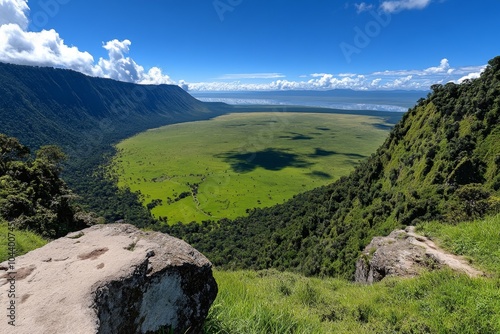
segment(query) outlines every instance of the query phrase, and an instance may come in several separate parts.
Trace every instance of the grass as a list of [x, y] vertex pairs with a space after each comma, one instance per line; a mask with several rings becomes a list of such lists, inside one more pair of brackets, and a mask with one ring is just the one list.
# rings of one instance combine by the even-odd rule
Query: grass
[[[15, 230], [13, 233], [15, 237], [16, 249], [16, 256], [20, 256], [30, 251], [43, 246], [49, 242], [36, 234], [28, 231]], [[0, 221], [0, 262], [6, 261], [9, 257], [8, 245], [9, 243], [9, 234], [8, 225], [5, 221]]]
[[210, 311], [205, 328], [206, 334], [239, 333], [500, 333], [500, 285], [499, 244], [500, 219], [499, 215], [485, 220], [454, 225], [444, 225], [437, 222], [423, 224], [418, 228], [437, 241], [443, 247], [468, 256], [473, 262], [489, 272], [490, 276], [472, 279], [465, 275], [448, 270], [428, 272], [414, 279], [387, 278], [380, 282], [369, 286], [361, 285], [335, 278], [309, 278], [296, 274], [271, 270], [257, 272], [251, 271], [215, 271], [214, 275], [219, 285], [219, 294]]
[[205, 327], [205, 333], [382, 333], [498, 333], [500, 329], [500, 281], [486, 278], [474, 279], [447, 270], [427, 273], [415, 279], [390, 278], [370, 286], [364, 286], [333, 278], [322, 279], [305, 277], [295, 274], [278, 272], [272, 270], [258, 272], [246, 271], [228, 272], [216, 270], [215, 275], [220, 292], [210, 311]]
[[222, 116], [212, 120], [171, 125], [145, 132], [117, 144], [118, 153], [110, 167], [110, 172], [118, 177], [120, 186], [143, 193], [143, 205], [150, 205], [152, 212], [157, 218], [166, 217], [169, 223], [199, 221], [210, 219], [231, 218], [245, 215], [250, 208], [270, 206], [282, 202], [301, 192], [330, 183], [351, 171], [358, 162], [373, 153], [386, 137], [388, 130], [380, 125], [385, 122], [380, 118], [365, 116], [332, 114], [272, 113], [241, 113]]
[[449, 225], [436, 222], [423, 223], [418, 226], [418, 232], [435, 239], [440, 245], [454, 253], [460, 255], [467, 257], [472, 264], [492, 274], [500, 275], [500, 214], [486, 219], [472, 222], [461, 223], [456, 225]]

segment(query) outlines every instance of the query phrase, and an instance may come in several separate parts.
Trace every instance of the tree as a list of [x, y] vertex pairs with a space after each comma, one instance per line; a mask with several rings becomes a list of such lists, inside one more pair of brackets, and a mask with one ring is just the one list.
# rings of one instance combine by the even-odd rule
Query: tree
[[49, 238], [59, 237], [69, 232], [86, 227], [90, 223], [95, 222], [99, 219], [92, 220], [93, 215], [85, 215], [74, 205], [72, 200], [75, 196], [60, 177], [61, 169], [61, 162], [65, 159], [65, 155], [58, 146], [44, 146], [37, 151], [35, 160], [29, 158], [29, 149], [21, 144], [17, 139], [0, 134], [1, 173], [0, 178], [0, 216], [5, 219], [14, 223], [17, 228], [31, 230]]
[[29, 148], [24, 146], [15, 138], [9, 137], [3, 134], [0, 134], [0, 176], [4, 175], [9, 162], [26, 158], [30, 152]]

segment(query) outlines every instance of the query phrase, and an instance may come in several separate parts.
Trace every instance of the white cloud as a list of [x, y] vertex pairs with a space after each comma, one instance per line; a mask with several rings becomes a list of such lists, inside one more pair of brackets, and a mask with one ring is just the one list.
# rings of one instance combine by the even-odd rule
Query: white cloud
[[64, 41], [55, 30], [43, 30], [39, 32], [31, 32], [27, 30], [29, 21], [27, 15], [29, 8], [26, 0], [0, 0], [0, 61], [21, 65], [46, 66], [71, 69], [88, 75], [109, 78], [117, 80], [145, 84], [156, 84], [173, 83], [173, 81], [158, 68], [154, 67], [146, 71], [131, 58], [125, 56], [130, 50], [131, 42], [127, 40], [121, 41], [115, 40], [107, 42], [102, 47], [108, 51], [109, 59], [100, 58], [96, 64], [94, 58], [90, 53], [81, 51], [76, 47], [66, 45]]
[[398, 12], [404, 10], [423, 9], [430, 4], [432, 0], [392, 0], [390, 1], [385, 1], [381, 3], [380, 8], [384, 11], [390, 13]]
[[21, 27], [21, 29], [26, 29], [28, 25], [29, 21], [26, 14], [30, 10], [27, 4], [27, 0], [0, 0], [0, 26], [7, 24], [15, 24]]
[[27, 32], [21, 29], [19, 25], [10, 23], [0, 26], [0, 61], [16, 64], [61, 67], [73, 69], [91, 75], [96, 74], [97, 69], [94, 67], [93, 58], [88, 52], [81, 52], [75, 47], [71, 47], [67, 46], [56, 31], [52, 30], [44, 30], [40, 32]]
[[359, 14], [363, 12], [368, 11], [374, 8], [372, 4], [368, 4], [364, 2], [361, 3], [355, 3], [354, 5], [356, 8], [357, 13]]
[[310, 75], [310, 76], [314, 78], [317, 77], [322, 77], [328, 74], [326, 73], [314, 73]]
[[98, 63], [97, 70], [101, 72], [101, 76], [121, 81], [145, 84], [168, 84], [175, 83], [166, 75], [164, 75], [160, 69], [156, 67], [151, 68], [147, 73], [144, 68], [145, 67], [139, 66], [132, 58], [124, 56], [130, 52], [130, 47], [132, 43], [128, 40], [120, 41], [115, 39], [106, 43], [102, 47], [108, 51], [109, 59], [100, 58]]
[[448, 59], [444, 58], [440, 62], [439, 66], [431, 67], [421, 70], [395, 70], [390, 71], [388, 70], [381, 72], [377, 72], [373, 73], [374, 75], [391, 76], [402, 76], [413, 75], [420, 76], [437, 75], [441, 75], [443, 74], [448, 75], [452, 74], [455, 70], [450, 67]]
[[466, 74], [468, 75], [463, 76], [457, 80], [451, 82], [459, 83], [459, 84], [465, 81], [466, 80], [470, 80], [474, 79], [479, 78], [482, 73], [486, 68], [486, 66], [482, 66], [477, 72], [473, 72]]
[[468, 80], [479, 78], [481, 73], [477, 72], [475, 73], [471, 73], [458, 79], [456, 82], [458, 83], [462, 83], [463, 81]]
[[487, 66], [451, 67], [448, 59], [444, 58], [440, 61], [438, 66], [434, 66], [423, 69], [388, 71], [390, 70], [365, 74], [347, 73], [341, 73], [336, 75], [327, 73], [315, 73], [303, 77], [309, 77], [312, 79], [305, 81], [300, 81], [278, 80], [267, 83], [251, 84], [239, 81], [225, 82], [212, 82], [184, 83], [184, 87], [192, 91], [226, 91], [265, 90], [269, 91], [276, 90], [318, 90], [341, 89], [368, 90], [392, 90], [396, 89], [407, 90], [428, 90], [432, 84], [451, 82], [450, 81], [458, 83], [468, 78], [476, 78]]

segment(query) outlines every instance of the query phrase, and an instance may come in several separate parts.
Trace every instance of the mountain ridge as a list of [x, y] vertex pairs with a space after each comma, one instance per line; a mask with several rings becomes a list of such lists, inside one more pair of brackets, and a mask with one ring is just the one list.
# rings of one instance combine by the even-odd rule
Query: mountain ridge
[[[146, 128], [163, 125], [173, 121], [201, 118], [213, 112], [207, 104], [195, 99], [179, 87], [174, 85], [140, 85], [103, 78], [94, 78], [71, 70], [0, 63], [0, 93], [2, 97], [0, 112], [3, 122], [0, 130], [18, 138], [28, 146], [36, 147], [45, 139], [58, 139], [57, 133], [69, 137], [71, 143], [76, 139], [68, 133], [77, 131], [89, 131], [97, 127], [108, 129], [105, 135], [115, 139], [111, 127], [98, 123], [103, 121], [116, 122], [126, 126], [117, 137], [123, 137], [136, 130], [129, 129], [125, 121], [140, 121], [138, 128]], [[27, 136], [31, 126], [37, 129], [38, 140]], [[59, 139], [56, 143], [65, 147], [65, 142]], [[68, 127], [63, 129], [53, 123]], [[34, 119], [41, 124], [36, 125]]]

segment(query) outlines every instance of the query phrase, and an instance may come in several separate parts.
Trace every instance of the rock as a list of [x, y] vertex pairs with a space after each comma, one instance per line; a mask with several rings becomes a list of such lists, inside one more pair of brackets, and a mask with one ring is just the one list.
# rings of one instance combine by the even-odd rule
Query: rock
[[448, 253], [437, 246], [430, 240], [424, 236], [419, 235], [415, 233], [414, 227], [410, 226], [405, 230], [399, 230], [393, 231], [388, 237], [375, 237], [365, 249], [356, 264], [355, 281], [362, 283], [372, 283], [377, 282], [388, 276], [412, 277], [417, 275], [426, 269], [437, 269], [447, 266], [454, 270], [463, 272], [472, 277], [482, 276], [484, 273], [470, 266], [464, 258]]
[[159, 330], [172, 331], [176, 333], [200, 333], [209, 309], [217, 294], [217, 285], [212, 275], [212, 265], [204, 256], [185, 242], [162, 233], [141, 231], [131, 225], [123, 224], [97, 225], [54, 241], [41, 248], [15, 259], [15, 299], [10, 298], [8, 291], [11, 285], [7, 262], [0, 264], [0, 306], [5, 310], [13, 300], [15, 308], [15, 328], [8, 324], [9, 319], [4, 316], [0, 323], [1, 333], [137, 333], [153, 333]]

